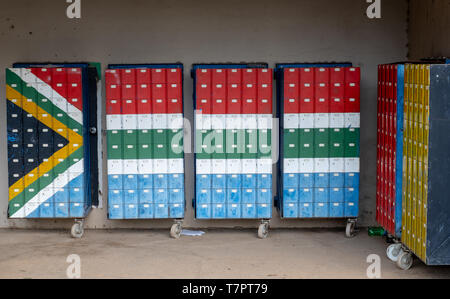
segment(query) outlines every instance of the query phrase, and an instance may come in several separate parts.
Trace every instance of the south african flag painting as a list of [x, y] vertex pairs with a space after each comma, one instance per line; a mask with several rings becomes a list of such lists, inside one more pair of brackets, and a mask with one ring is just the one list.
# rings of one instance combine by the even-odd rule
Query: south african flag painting
[[9, 197], [8, 214], [9, 218], [83, 218], [89, 211], [93, 202], [97, 201], [95, 188], [98, 184], [92, 184], [90, 173], [94, 173], [93, 180], [98, 180], [95, 174], [97, 145], [90, 135], [88, 128], [94, 126], [96, 121], [96, 69], [84, 64], [15, 64], [13, 68], [7, 68], [6, 73], [7, 133], [8, 139], [8, 175]]

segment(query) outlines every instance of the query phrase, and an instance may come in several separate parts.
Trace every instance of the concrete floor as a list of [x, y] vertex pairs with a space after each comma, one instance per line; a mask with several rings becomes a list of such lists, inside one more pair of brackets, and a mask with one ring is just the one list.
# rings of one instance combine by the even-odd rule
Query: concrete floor
[[381, 278], [450, 278], [450, 267], [428, 267], [416, 259], [412, 269], [408, 271], [401, 271], [385, 257], [386, 244], [381, 237], [369, 237], [366, 230], [361, 231], [355, 239], [346, 239], [342, 230], [272, 230], [268, 239], [262, 240], [256, 238], [255, 230], [209, 230], [201, 237], [182, 236], [178, 241], [168, 237], [168, 230], [116, 230], [112, 231], [100, 230], [88, 230], [81, 240], [70, 239], [67, 231], [19, 230], [0, 229], [0, 278], [65, 278], [68, 265], [66, 259], [69, 254], [78, 254], [81, 259], [81, 278], [366, 278], [367, 264], [366, 259], [369, 254], [378, 254], [381, 258]]

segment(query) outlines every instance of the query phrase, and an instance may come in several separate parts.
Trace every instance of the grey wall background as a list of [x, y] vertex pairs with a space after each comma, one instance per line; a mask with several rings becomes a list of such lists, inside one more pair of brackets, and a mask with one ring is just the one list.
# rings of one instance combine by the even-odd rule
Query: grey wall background
[[449, 32], [450, 24], [450, 0], [410, 0], [409, 27], [408, 33], [409, 45], [409, 58], [414, 59], [418, 59], [426, 57], [450, 56], [450, 36]]
[[[192, 81], [188, 73], [192, 63], [215, 62], [265, 61], [272, 66], [277, 62], [351, 61], [362, 68], [361, 95], [361, 171], [360, 224], [365, 225], [375, 224], [376, 140], [376, 85], [378, 64], [407, 59], [407, 0], [383, 0], [382, 19], [369, 20], [365, 14], [368, 3], [364, 0], [229, 0], [225, 1], [213, 0], [132, 0], [126, 1], [104, 0], [82, 0], [82, 18], [78, 20], [68, 19], [65, 14], [66, 4], [64, 0], [23, 0], [9, 1], [1, 0], [0, 23], [0, 69], [4, 69], [17, 61], [101, 61], [104, 67], [109, 63], [183, 62], [185, 66], [185, 114], [192, 122]], [[73, 222], [57, 220], [7, 220], [7, 142], [0, 142], [0, 171], [4, 174], [0, 182], [0, 227], [26, 227], [57, 228], [68, 227]], [[186, 195], [188, 208], [186, 214], [185, 227], [205, 227], [256, 226], [258, 221], [194, 221], [191, 201], [193, 194], [193, 155], [186, 155]], [[88, 218], [87, 228], [135, 228], [168, 227], [171, 221], [107, 221], [106, 201], [104, 197], [103, 209], [94, 209]], [[301, 220], [281, 221], [275, 208], [271, 227], [320, 227], [342, 225], [345, 221]], [[6, 141], [6, 104], [0, 106], [0, 140]], [[0, 94], [4, 97], [5, 74], [0, 70]]]

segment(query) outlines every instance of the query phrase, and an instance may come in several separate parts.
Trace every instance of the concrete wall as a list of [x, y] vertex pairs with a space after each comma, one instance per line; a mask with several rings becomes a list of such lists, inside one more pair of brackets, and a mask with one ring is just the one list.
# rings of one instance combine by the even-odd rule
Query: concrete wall
[[[185, 65], [185, 111], [188, 118], [193, 120], [192, 101], [192, 81], [189, 75], [190, 64], [201, 62], [221, 62], [266, 61], [272, 66], [277, 62], [349, 61], [362, 68], [361, 95], [361, 173], [360, 220], [363, 225], [375, 224], [376, 131], [376, 96], [377, 64], [405, 59], [407, 52], [407, 36], [406, 32], [407, 4], [405, 0], [383, 1], [382, 20], [369, 20], [365, 14], [367, 3], [361, 0], [245, 0], [170, 0], [166, 1], [146, 0], [117, 1], [109, 0], [82, 1], [82, 20], [68, 20], [65, 15], [66, 1], [57, 0], [17, 0], [1, 6], [0, 15], [0, 70], [9, 67], [14, 61], [99, 61], [105, 65], [109, 63], [133, 63], [182, 61]], [[188, 200], [185, 224], [191, 227], [220, 226], [255, 226], [258, 221], [194, 221], [191, 200], [193, 196], [193, 155], [186, 155], [186, 196]], [[5, 175], [0, 181], [0, 227], [43, 227], [54, 228], [67, 227], [72, 221], [7, 220], [7, 180]], [[171, 221], [107, 221], [107, 210], [103, 209], [94, 209], [88, 218], [87, 226], [92, 228], [131, 227], [135, 228], [168, 226]], [[334, 226], [345, 221], [305, 221], [299, 220], [281, 221], [275, 209], [272, 227]], [[0, 172], [7, 174], [7, 142], [0, 142]], [[6, 140], [6, 118], [5, 105], [0, 105], [0, 140]], [[0, 94], [4, 95], [5, 73], [0, 71]]]
[[409, 59], [417, 59], [429, 57], [434, 57], [445, 56], [450, 57], [450, 36], [449, 32], [450, 26], [450, 0], [410, 0], [409, 25], [408, 31], [409, 47]]

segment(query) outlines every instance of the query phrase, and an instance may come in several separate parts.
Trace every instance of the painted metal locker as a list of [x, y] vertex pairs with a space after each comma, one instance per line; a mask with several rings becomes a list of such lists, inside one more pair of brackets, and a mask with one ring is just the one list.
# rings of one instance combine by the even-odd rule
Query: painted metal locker
[[260, 239], [268, 236], [268, 221], [272, 216], [272, 147], [273, 91], [272, 85], [273, 74], [266, 64], [193, 64], [192, 75], [194, 80], [195, 134], [195, 174], [196, 180], [193, 204], [196, 219], [261, 219], [258, 233]]
[[276, 69], [278, 114], [280, 119], [280, 135], [279, 184], [278, 196], [276, 204], [283, 219], [304, 218], [348, 218], [346, 235], [352, 238], [358, 214], [359, 194], [360, 109], [360, 69], [348, 63], [308, 64], [277, 64]]
[[405, 64], [383, 64], [378, 67], [377, 131], [377, 207], [376, 218], [378, 223], [391, 235], [395, 238], [401, 238], [402, 200], [402, 186], [403, 148], [404, 96]]
[[182, 220], [185, 214], [184, 146], [183, 141], [184, 131], [183, 88], [183, 64], [111, 64], [105, 72], [106, 90], [108, 178], [108, 219], [175, 219], [170, 233], [175, 239], [180, 236], [182, 228]]
[[6, 70], [7, 123], [8, 141], [8, 176], [9, 194], [8, 217], [12, 219], [46, 218], [51, 219], [65, 218], [76, 219], [71, 231], [72, 236], [79, 238], [84, 234], [83, 223], [92, 206], [98, 205], [97, 126], [97, 82], [99, 78], [96, 67], [86, 63], [16, 63]]
[[413, 263], [413, 254], [428, 265], [450, 265], [450, 203], [448, 199], [448, 185], [450, 170], [450, 163], [448, 152], [450, 145], [450, 139], [447, 134], [450, 129], [450, 107], [448, 99], [450, 92], [450, 64], [405, 64], [405, 80], [403, 152], [402, 213], [402, 230], [401, 235], [402, 249], [396, 258], [398, 266], [403, 269], [409, 269]]

